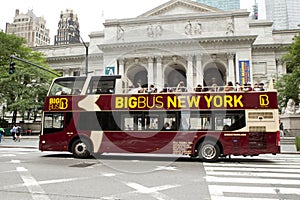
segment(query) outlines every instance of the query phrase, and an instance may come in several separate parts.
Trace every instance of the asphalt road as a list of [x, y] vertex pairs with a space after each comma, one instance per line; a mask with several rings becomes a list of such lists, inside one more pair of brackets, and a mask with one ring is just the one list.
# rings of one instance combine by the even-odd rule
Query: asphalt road
[[225, 159], [215, 163], [204, 163], [186, 158], [177, 159], [173, 156], [137, 155], [102, 155], [95, 159], [74, 159], [70, 153], [48, 152], [41, 152], [34, 148], [7, 148], [1, 147], [0, 152], [0, 197], [5, 200], [16, 199], [59, 199], [69, 200], [86, 199], [117, 200], [192, 200], [247, 199], [300, 199], [300, 154], [263, 155], [258, 157], [234, 157], [230, 159]]

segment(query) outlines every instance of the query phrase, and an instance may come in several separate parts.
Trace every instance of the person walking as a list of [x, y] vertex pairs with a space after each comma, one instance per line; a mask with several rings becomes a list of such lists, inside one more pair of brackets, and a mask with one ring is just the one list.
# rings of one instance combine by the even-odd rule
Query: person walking
[[17, 126], [14, 124], [11, 130], [12, 136], [14, 141], [16, 141], [16, 136]]
[[22, 130], [20, 125], [18, 125], [16, 131], [16, 140], [14, 140], [20, 142], [21, 136], [21, 131], [22, 133], [21, 129]]
[[4, 129], [0, 127], [0, 144], [2, 140], [2, 134], [4, 136], [5, 131], [4, 130]]

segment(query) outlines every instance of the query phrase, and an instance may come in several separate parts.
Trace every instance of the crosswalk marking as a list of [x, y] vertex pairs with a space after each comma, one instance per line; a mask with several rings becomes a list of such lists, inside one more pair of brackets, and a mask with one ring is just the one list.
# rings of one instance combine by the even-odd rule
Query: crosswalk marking
[[[266, 157], [261, 157], [255, 161], [237, 163], [230, 162], [210, 163], [204, 163], [204, 168], [206, 172], [206, 176], [205, 177], [212, 200], [256, 200], [260, 199], [267, 200], [272, 200], [285, 199], [284, 196], [287, 195], [297, 196], [297, 199], [300, 199], [300, 157], [293, 157], [291, 156], [286, 159], [282, 158], [277, 160]], [[269, 158], [271, 162], [264, 162]], [[292, 159], [295, 162], [291, 162], [291, 157]]]
[[262, 184], [266, 184], [275, 185], [273, 184], [282, 185], [300, 185], [300, 180], [282, 179], [275, 179], [269, 178], [271, 179], [253, 178], [248, 177], [242, 178], [236, 178], [224, 177], [206, 176], [206, 180], [209, 182], [220, 183], [232, 183], [230, 184], [237, 183], [248, 183], [257, 184], [257, 183]]

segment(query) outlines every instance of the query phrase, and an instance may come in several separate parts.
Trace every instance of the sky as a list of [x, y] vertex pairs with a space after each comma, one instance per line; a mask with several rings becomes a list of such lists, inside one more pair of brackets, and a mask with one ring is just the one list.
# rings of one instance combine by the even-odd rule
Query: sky
[[[34, 14], [38, 17], [42, 17], [43, 16], [46, 21], [46, 28], [50, 29], [50, 34], [51, 40], [50, 44], [54, 44], [54, 37], [57, 33], [58, 23], [61, 11], [65, 12], [68, 9], [72, 9], [77, 14], [79, 22], [81, 35], [84, 41], [89, 41], [89, 34], [94, 31], [100, 31], [104, 29], [102, 23], [107, 19], [113, 19], [134, 18], [168, 1], [169, 0], [88, 0], [84, 1], [74, 0], [52, 0], [48, 1], [38, 0], [10, 0], [0, 7], [0, 30], [5, 31], [5, 26], [7, 22], [12, 24], [15, 14], [15, 10], [19, 9], [20, 13], [26, 14], [28, 10], [32, 9]], [[250, 10], [255, 1], [256, 0], [241, 0], [241, 7]]]

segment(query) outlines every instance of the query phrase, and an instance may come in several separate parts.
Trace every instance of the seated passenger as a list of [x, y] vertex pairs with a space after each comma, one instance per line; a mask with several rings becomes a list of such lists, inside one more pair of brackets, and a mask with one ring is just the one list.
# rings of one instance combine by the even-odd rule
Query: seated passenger
[[239, 82], [236, 82], [235, 87], [235, 91], [242, 91], [243, 89]]
[[198, 84], [196, 88], [195, 87], [195, 92], [202, 92], [203, 90], [202, 85]]
[[176, 92], [187, 92], [187, 87], [186, 89], [185, 85], [183, 81], [180, 81], [178, 85], [177, 84]]
[[259, 85], [260, 91], [265, 91], [264, 87], [264, 83], [262, 82], [260, 82]]
[[102, 92], [100, 88], [97, 88], [96, 92], [95, 90], [95, 94], [101, 94]]
[[171, 129], [169, 124], [170, 123], [166, 122], [163, 127], [163, 130], [170, 130]]
[[212, 92], [218, 92], [219, 90], [218, 85], [216, 84], [212, 84], [212, 86], [211, 86], [209, 91]]
[[233, 84], [230, 80], [225, 87], [224, 90], [225, 91], [234, 91]]
[[223, 127], [223, 131], [228, 131], [229, 130], [229, 126], [228, 125], [224, 125]]
[[64, 90], [60, 87], [59, 86], [57, 93], [56, 91], [56, 95], [66, 95], [67, 93], [63, 91]]
[[260, 91], [260, 89], [258, 83], [255, 83], [253, 89], [253, 91]]

